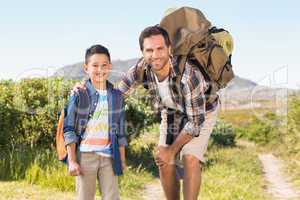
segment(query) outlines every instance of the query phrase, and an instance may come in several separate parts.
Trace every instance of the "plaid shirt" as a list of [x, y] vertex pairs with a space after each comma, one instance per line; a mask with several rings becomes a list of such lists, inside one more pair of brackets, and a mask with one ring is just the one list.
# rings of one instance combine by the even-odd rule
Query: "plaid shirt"
[[[167, 108], [163, 103], [159, 94], [158, 86], [155, 80], [154, 74], [151, 69], [151, 66], [147, 65], [143, 83], [138, 80], [137, 69], [138, 65], [131, 67], [127, 73], [122, 78], [118, 86], [119, 89], [126, 97], [139, 85], [143, 84], [148, 90], [152, 99], [153, 104], [155, 111], [168, 114], [168, 132], [170, 131], [177, 136], [182, 130], [193, 136], [198, 136], [201, 128], [205, 119], [205, 112], [207, 112], [215, 109], [217, 105], [217, 101], [218, 97], [216, 95], [216, 102], [212, 105], [206, 105], [205, 94], [204, 94], [208, 87], [207, 83], [205, 81], [203, 76], [199, 70], [196, 70], [187, 63], [181, 79], [180, 85], [176, 84], [177, 77], [180, 76], [179, 68], [175, 58], [170, 59], [171, 65], [171, 69], [169, 77], [169, 87], [172, 99], [178, 108], [176, 110]], [[165, 110], [168, 112], [161, 112]]]

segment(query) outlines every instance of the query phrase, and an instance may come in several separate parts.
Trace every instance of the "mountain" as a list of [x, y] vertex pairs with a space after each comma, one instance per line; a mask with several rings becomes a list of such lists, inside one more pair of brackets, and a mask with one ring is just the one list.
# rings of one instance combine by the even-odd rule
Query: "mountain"
[[[74, 64], [65, 66], [56, 71], [57, 72], [53, 75], [56, 76], [61, 76], [67, 79], [82, 79], [85, 75], [84, 71], [83, 70], [83, 62], [79, 62]], [[118, 80], [121, 76], [123, 72], [124, 74], [130, 67], [135, 65], [137, 63], [138, 59], [139, 58], [132, 58], [134, 59], [122, 60], [114, 60], [112, 61], [113, 69], [112, 74], [111, 72], [110, 80], [114, 82]], [[257, 84], [253, 81], [236, 76], [228, 85], [226, 89], [226, 90], [231, 91], [235, 91], [247, 88], [252, 88], [256, 86]]]
[[[236, 76], [228, 85], [226, 88], [222, 89], [219, 93], [221, 97], [222, 105], [225, 109], [247, 108], [252, 107], [260, 107], [273, 106], [285, 100], [287, 95], [287, 88], [272, 88], [259, 85], [252, 81], [238, 76]], [[61, 76], [67, 79], [82, 79], [85, 75], [83, 68], [83, 62], [79, 62], [74, 64], [65, 66], [59, 69], [53, 76]], [[135, 59], [121, 60], [116, 60], [112, 61], [113, 69], [110, 77], [110, 81], [115, 82], [120, 80], [122, 74], [126, 72], [130, 67], [135, 65], [139, 58], [133, 58]]]
[[[74, 64], [65, 66], [56, 71], [53, 76], [58, 77], [56, 76], [61, 76], [67, 79], [82, 79], [85, 75], [85, 73], [83, 69], [83, 62], [79, 62]], [[115, 82], [120, 79], [122, 74], [126, 72], [130, 67], [135, 65], [138, 60], [137, 58], [133, 58], [135, 59], [121, 60], [114, 60], [112, 61], [113, 69], [111, 73], [111, 75], [109, 79], [113, 82]]]

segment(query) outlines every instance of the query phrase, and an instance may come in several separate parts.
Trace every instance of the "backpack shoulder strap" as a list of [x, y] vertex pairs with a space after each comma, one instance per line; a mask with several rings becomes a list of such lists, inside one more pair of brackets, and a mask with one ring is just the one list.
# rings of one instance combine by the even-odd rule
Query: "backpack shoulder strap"
[[146, 74], [146, 68], [147, 64], [145, 60], [143, 59], [145, 58], [140, 58], [135, 67], [136, 69], [136, 79], [139, 84], [143, 84], [143, 86], [145, 89], [149, 89], [148, 88], [146, 77], [147, 77]]
[[75, 128], [77, 133], [81, 133], [82, 130], [85, 129], [86, 124], [89, 117], [90, 111], [90, 103], [89, 96], [87, 90], [83, 90], [83, 89], [78, 91], [78, 97], [77, 95], [78, 100], [78, 104], [76, 112], [76, 116], [75, 123], [76, 127]]

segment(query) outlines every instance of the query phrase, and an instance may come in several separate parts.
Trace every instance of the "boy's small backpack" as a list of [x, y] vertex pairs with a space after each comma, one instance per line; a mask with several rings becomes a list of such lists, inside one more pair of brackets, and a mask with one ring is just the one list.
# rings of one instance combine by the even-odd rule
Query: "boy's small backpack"
[[59, 161], [66, 161], [67, 155], [67, 151], [65, 145], [63, 129], [64, 118], [65, 113], [65, 109], [63, 109], [60, 114], [57, 126], [56, 137], [56, 149]]
[[[201, 71], [206, 81], [210, 86], [206, 94], [206, 101], [211, 102], [215, 101], [215, 95], [210, 95], [215, 93], [222, 88], [226, 87], [228, 82], [233, 79], [234, 75], [231, 63], [231, 56], [233, 48], [233, 40], [229, 32], [223, 29], [218, 29], [215, 27], [211, 27], [211, 23], [207, 20], [202, 12], [198, 9], [187, 7], [182, 7], [166, 15], [160, 22], [160, 27], [164, 28], [167, 31], [170, 38], [173, 58], [176, 58], [179, 68], [181, 74], [183, 74], [186, 63], [187, 63]], [[144, 71], [138, 67], [138, 80], [144, 80]], [[145, 61], [140, 61], [137, 66], [145, 65]], [[179, 85], [182, 77], [181, 76], [175, 81]]]
[[[76, 134], [80, 135], [80, 133], [86, 128], [82, 126], [81, 126], [78, 120], [80, 119], [80, 121], [88, 120], [89, 101], [89, 97], [86, 91], [80, 90], [78, 92], [78, 105], [76, 113], [76, 117], [75, 130]], [[67, 150], [65, 144], [63, 127], [65, 118], [67, 114], [67, 107], [66, 105], [62, 111], [61, 111], [58, 122], [57, 126], [56, 137], [56, 149], [58, 157], [59, 160], [66, 163], [67, 161]]]

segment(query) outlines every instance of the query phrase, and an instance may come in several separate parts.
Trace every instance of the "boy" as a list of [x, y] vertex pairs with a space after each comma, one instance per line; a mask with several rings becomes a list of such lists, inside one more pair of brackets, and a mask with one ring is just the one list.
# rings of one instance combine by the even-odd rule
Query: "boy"
[[[116, 175], [120, 175], [126, 167], [125, 158], [125, 146], [127, 146], [124, 129], [124, 103], [122, 95], [118, 90], [114, 89], [112, 84], [107, 79], [112, 68], [109, 51], [106, 47], [99, 45], [94, 45], [86, 50], [84, 69], [89, 78], [85, 83], [86, 90], [80, 90], [72, 95], [69, 100], [67, 114], [64, 121], [64, 136], [68, 154], [69, 174], [76, 177], [76, 189], [79, 200], [94, 200], [96, 189], [96, 180], [98, 180], [103, 200], [115, 200], [119, 199], [118, 183]], [[78, 108], [78, 101], [87, 101], [87, 108]], [[81, 98], [79, 93], [87, 93], [86, 98]], [[78, 157], [76, 151], [79, 153]]]

